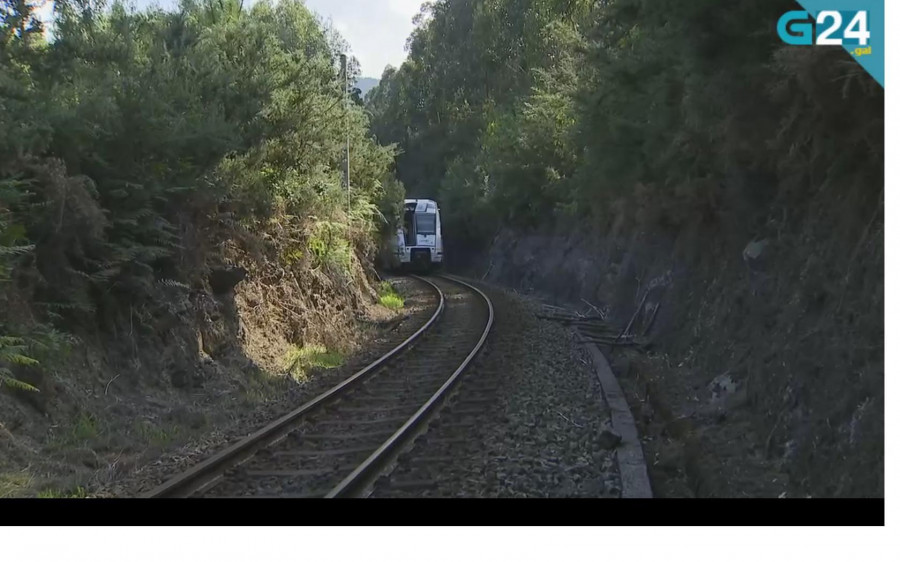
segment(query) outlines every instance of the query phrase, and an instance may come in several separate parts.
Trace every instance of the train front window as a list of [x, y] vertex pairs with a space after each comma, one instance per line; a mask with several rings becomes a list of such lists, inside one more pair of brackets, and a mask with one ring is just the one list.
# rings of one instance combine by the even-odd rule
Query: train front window
[[420, 235], [436, 235], [436, 222], [434, 214], [416, 213], [416, 232]]

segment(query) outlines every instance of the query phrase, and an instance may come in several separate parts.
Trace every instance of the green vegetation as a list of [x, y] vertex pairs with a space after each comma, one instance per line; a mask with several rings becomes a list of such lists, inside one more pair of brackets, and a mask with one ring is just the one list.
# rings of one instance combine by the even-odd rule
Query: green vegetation
[[181, 429], [176, 425], [170, 425], [167, 427], [162, 427], [149, 421], [144, 420], [136, 424], [137, 431], [142, 441], [154, 446], [162, 447], [171, 443], [181, 435]]
[[75, 420], [71, 430], [65, 438], [68, 443], [86, 443], [91, 441], [100, 436], [100, 427], [99, 422], [96, 417], [88, 413], [81, 413]]
[[[319, 22], [300, 0], [260, 0], [247, 9], [241, 0], [181, 0], [177, 10], [135, 9], [115, 0], [56, 0], [54, 38], [48, 43], [31, 0], [0, 0], [0, 388], [44, 400], [42, 382], [58, 374], [52, 362], [73, 340], [67, 333], [87, 335], [112, 355], [158, 346], [181, 320], [165, 291], [193, 291], [208, 286], [208, 269], [237, 255], [261, 262], [259, 283], [295, 282], [298, 294], [351, 288], [348, 275], [373, 256], [377, 240], [389, 238], [405, 194], [440, 200], [449, 256], [486, 246], [502, 226], [522, 232], [562, 225], [581, 234], [592, 229], [615, 244], [628, 237], [683, 242], [693, 253], [738, 256], [748, 240], [767, 237], [804, 254], [775, 275], [793, 284], [758, 288], [728, 311], [759, 313], [735, 323], [772, 335], [772, 326], [791, 326], [827, 351], [791, 366], [796, 349], [777, 350], [756, 365], [756, 387], [779, 392], [805, 379], [808, 389], [845, 388], [821, 383], [830, 372], [866, 373], [859, 400], [877, 395], [884, 378], [877, 342], [883, 335], [883, 282], [883, 89], [840, 48], [797, 48], [784, 45], [774, 31], [779, 15], [797, 6], [787, 0], [436, 0], [425, 3], [409, 42], [409, 59], [399, 68], [386, 69], [378, 86], [347, 105], [337, 60], [348, 47], [335, 31]], [[291, 349], [284, 361], [293, 376], [343, 364], [339, 352], [312, 345]], [[59, 432], [57, 445], [83, 444], [110, 436], [97, 418], [83, 413]], [[808, 439], [801, 457], [827, 455], [833, 416], [817, 414], [821, 441]], [[162, 445], [177, 436], [151, 424], [132, 429], [144, 440]], [[248, 401], [264, 399], [262, 374], [251, 372], [242, 383]], [[378, 302], [393, 310], [405, 306], [392, 287], [381, 284]], [[11, 473], [0, 478], [0, 496], [27, 484]], [[350, 134], [350, 198], [343, 179], [344, 148]], [[737, 284], [714, 262], [710, 275], [731, 290]], [[731, 340], [751, 341], [717, 325], [726, 315], [705, 319]], [[793, 343], [801, 336], [791, 331], [772, 339]], [[841, 241], [808, 251], [814, 240]], [[358, 78], [357, 63], [350, 61], [350, 82]], [[801, 320], [820, 314], [809, 327]]]
[[[42, 361], [58, 361], [66, 356], [77, 339], [68, 334], [62, 333], [47, 325], [38, 324], [25, 332], [24, 337], [10, 336], [4, 336], [0, 331], [0, 387], [4, 386], [14, 389], [32, 392], [39, 392], [38, 388], [15, 377], [13, 373], [13, 368], [17, 367], [33, 368], [42, 366]], [[0, 330], [4, 326], [0, 322]]]
[[[690, 357], [695, 373], [742, 371], [756, 433], [768, 438], [767, 455], [781, 443], [797, 487], [821, 495], [883, 495], [883, 408], [873, 407], [866, 438], [845, 438], [859, 422], [850, 413], [883, 399], [884, 89], [842, 48], [788, 46], [776, 34], [777, 19], [797, 4], [784, 0], [438, 0], [425, 5], [409, 43], [409, 57], [400, 68], [388, 68], [366, 99], [378, 141], [398, 145], [397, 174], [412, 197], [435, 197], [441, 205], [447, 255], [474, 266], [502, 230], [498, 252], [518, 236], [522, 253], [553, 235], [553, 248], [580, 252], [574, 259], [603, 271], [595, 276], [574, 263], [568, 271], [585, 271], [585, 279], [559, 280], [558, 286], [603, 294], [617, 307], [633, 308], [626, 296], [643, 293], [650, 279], [670, 268], [674, 279], [663, 306], [671, 322], [659, 348]], [[529, 263], [509, 257], [502, 277], [542, 269], [542, 256]], [[770, 243], [758, 267], [740, 256], [751, 240]]]
[[24, 354], [27, 352], [24, 338], [5, 336], [0, 336], [0, 385], [4, 385], [13, 388], [30, 391], [38, 391], [38, 389], [32, 385], [22, 381], [14, 377], [11, 369], [5, 366], [13, 364], [17, 365], [32, 366], [37, 365], [38, 361]]
[[304, 379], [310, 369], [315, 368], [329, 369], [338, 367], [343, 364], [344, 359], [343, 355], [335, 351], [329, 351], [324, 346], [316, 345], [308, 345], [301, 347], [296, 347], [289, 352], [285, 360], [286, 369], [295, 379], [300, 380]]
[[[11, 181], [0, 181], [0, 295], [4, 284], [9, 281], [10, 274], [17, 260], [33, 251], [34, 246], [22, 244], [25, 232], [22, 224], [15, 224], [11, 212], [6, 208], [6, 204], [19, 198], [18, 184]], [[25, 338], [7, 335], [2, 316], [0, 316], [0, 387], [4, 386], [21, 390], [38, 391], [36, 387], [15, 377], [10, 367], [14, 365], [25, 366], [33, 366], [38, 364], [37, 360], [28, 353], [28, 342]], [[6, 306], [6, 298], [0, 298], [0, 305]]]
[[82, 486], [78, 486], [73, 489], [68, 491], [64, 491], [53, 489], [49, 489], [39, 492], [38, 498], [49, 499], [82, 499], [87, 498], [87, 492]]
[[378, 292], [380, 304], [392, 310], [399, 310], [403, 308], [404, 304], [403, 298], [398, 294], [393, 286], [390, 282], [384, 281], [379, 285]]
[[388, 308], [392, 310], [398, 310], [403, 308], [404, 304], [403, 298], [396, 294], [387, 294], [379, 296], [379, 303]]
[[[34, 349], [48, 343], [39, 335], [57, 329], [75, 333], [93, 330], [112, 335], [145, 333], [159, 316], [161, 282], [189, 288], [203, 283], [205, 259], [226, 241], [254, 236], [290, 244], [273, 265], [286, 268], [322, 268], [335, 275], [345, 275], [358, 252], [369, 253], [403, 194], [390, 171], [395, 153], [370, 139], [368, 118], [360, 102], [345, 104], [338, 56], [348, 48], [335, 30], [322, 26], [300, 0], [261, 1], [246, 9], [240, 0], [183, 0], [175, 12], [152, 8], [140, 11], [119, 2], [100, 0], [60, 0], [55, 3], [56, 19], [52, 42], [46, 42], [41, 23], [34, 17], [37, 2], [3, 0], [0, 21], [0, 384], [25, 389], [32, 387], [12, 374], [13, 365], [37, 367]], [[352, 198], [349, 202], [342, 175], [348, 124], [351, 147]], [[359, 75], [355, 58], [349, 68], [351, 82]]]
[[6, 472], [0, 473], [0, 499], [18, 497], [25, 491], [29, 489], [34, 480], [33, 475], [27, 471], [19, 472]]
[[713, 0], [675, 0], [661, 3], [644, 0], [439, 0], [426, 5], [409, 42], [409, 59], [398, 69], [388, 68], [366, 99], [379, 141], [399, 144], [398, 174], [412, 196], [439, 196], [449, 243], [459, 250], [491, 241], [499, 223], [526, 230], [562, 221], [594, 224], [601, 228], [624, 220], [641, 222], [640, 228], [679, 229], [693, 222], [736, 224], [746, 232], [765, 224], [770, 208], [788, 208], [788, 223], [817, 189], [835, 194], [857, 190], [852, 213], [863, 215], [878, 207], [883, 157], [883, 89], [841, 49], [797, 49], [779, 42], [774, 23], [792, 4], [784, 0], [742, 0], [724, 3]]
[[315, 223], [313, 234], [309, 236], [308, 249], [314, 257], [314, 266], [318, 268], [322, 267], [331, 268], [344, 272], [349, 270], [351, 263], [351, 249], [345, 235], [347, 226], [331, 221], [320, 221]]

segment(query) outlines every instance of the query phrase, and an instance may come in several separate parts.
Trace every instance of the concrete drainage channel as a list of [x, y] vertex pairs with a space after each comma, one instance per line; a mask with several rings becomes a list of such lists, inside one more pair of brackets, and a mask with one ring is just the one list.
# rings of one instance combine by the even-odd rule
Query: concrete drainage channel
[[634, 320], [621, 332], [608, 325], [604, 316], [593, 306], [595, 314], [589, 315], [574, 313], [570, 310], [543, 304], [541, 317], [572, 328], [589, 357], [592, 370], [601, 388], [603, 398], [610, 411], [609, 427], [599, 436], [615, 450], [615, 458], [621, 483], [621, 498], [652, 498], [653, 494], [639, 433], [633, 416], [621, 387], [600, 347], [601, 344], [615, 345], [623, 340]]
[[606, 359], [596, 343], [584, 343], [591, 357], [594, 369], [603, 391], [604, 397], [611, 411], [612, 427], [622, 439], [616, 451], [616, 455], [622, 486], [622, 498], [652, 498], [653, 496], [645, 460], [636, 424], [621, 388]]

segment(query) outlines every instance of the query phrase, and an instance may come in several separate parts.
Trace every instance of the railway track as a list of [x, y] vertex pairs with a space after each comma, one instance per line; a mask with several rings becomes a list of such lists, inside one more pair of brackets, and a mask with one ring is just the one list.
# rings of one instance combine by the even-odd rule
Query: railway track
[[463, 372], [484, 344], [493, 323], [493, 307], [488, 297], [478, 289], [460, 280], [442, 276], [427, 279], [417, 278], [435, 291], [437, 303], [434, 313], [423, 326], [399, 346], [336, 386], [232, 446], [150, 491], [145, 497], [354, 497], [369, 495], [373, 482], [389, 470], [399, 454], [436, 414], [455, 386]]

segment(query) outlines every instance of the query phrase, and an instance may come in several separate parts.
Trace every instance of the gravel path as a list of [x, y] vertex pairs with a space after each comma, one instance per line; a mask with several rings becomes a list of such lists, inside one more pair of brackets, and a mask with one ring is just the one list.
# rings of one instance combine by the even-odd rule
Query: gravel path
[[599, 384], [572, 332], [553, 322], [535, 317], [540, 305], [494, 287], [477, 284], [495, 303], [495, 325], [487, 345], [462, 379], [453, 397], [421, 437], [399, 458], [394, 472], [375, 483], [373, 497], [619, 497], [621, 488], [613, 452], [601, 436], [608, 427], [609, 415]]

